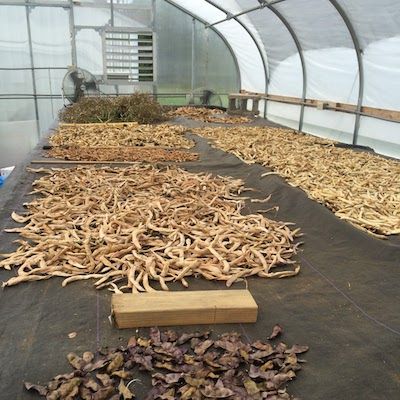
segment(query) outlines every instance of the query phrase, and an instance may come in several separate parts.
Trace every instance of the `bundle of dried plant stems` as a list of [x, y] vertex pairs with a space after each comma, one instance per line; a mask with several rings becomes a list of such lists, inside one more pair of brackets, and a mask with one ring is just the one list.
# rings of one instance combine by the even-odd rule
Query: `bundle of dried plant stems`
[[202, 107], [177, 107], [179, 108], [170, 111], [166, 113], [167, 117], [173, 118], [179, 116], [210, 123], [238, 124], [248, 123], [252, 120], [250, 118], [242, 116], [234, 116], [226, 115], [225, 112], [219, 109], [213, 109]]
[[300, 134], [287, 129], [267, 127], [236, 127], [234, 128], [205, 128], [193, 130], [198, 134], [212, 139], [217, 147], [234, 154], [248, 164], [257, 162], [269, 167], [287, 179], [290, 184], [301, 188], [313, 199], [327, 206], [340, 218], [348, 221], [357, 227], [380, 238], [400, 233], [400, 162], [364, 152], [356, 152], [350, 149], [335, 147], [333, 141]]
[[54, 276], [65, 277], [62, 286], [77, 280], [94, 279], [96, 288], [108, 287], [116, 293], [126, 291], [137, 292], [154, 290], [150, 282], [157, 282], [163, 290], [168, 290], [168, 282], [177, 281], [186, 287], [188, 276], [198, 276], [210, 280], [224, 281], [227, 286], [246, 277], [254, 275], [266, 278], [282, 278], [296, 275], [300, 268], [292, 259], [300, 243], [293, 243], [300, 229], [291, 230], [287, 223], [272, 221], [259, 214], [241, 215], [245, 200], [237, 196], [243, 189], [241, 181], [208, 175], [190, 173], [175, 167], [159, 169], [149, 165], [135, 165], [128, 168], [83, 168], [50, 170], [40, 169], [45, 175], [34, 183], [34, 193], [42, 195], [27, 205], [27, 215], [12, 214], [14, 220], [25, 225], [7, 232], [18, 232], [25, 240], [18, 240], [20, 247], [13, 253], [4, 255], [0, 267], [8, 269], [16, 267], [17, 275], [2, 285], [9, 286], [23, 282], [47, 279]]

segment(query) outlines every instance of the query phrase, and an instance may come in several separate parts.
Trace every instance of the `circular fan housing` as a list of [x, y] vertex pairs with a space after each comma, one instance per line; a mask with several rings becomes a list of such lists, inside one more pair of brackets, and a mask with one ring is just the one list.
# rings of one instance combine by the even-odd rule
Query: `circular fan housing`
[[93, 74], [92, 74], [86, 70], [79, 68], [71, 68], [66, 74], [63, 79], [62, 86], [62, 90], [63, 96], [67, 99], [72, 103], [76, 102], [82, 97], [88, 95], [95, 95], [99, 93], [97, 85], [96, 79]]

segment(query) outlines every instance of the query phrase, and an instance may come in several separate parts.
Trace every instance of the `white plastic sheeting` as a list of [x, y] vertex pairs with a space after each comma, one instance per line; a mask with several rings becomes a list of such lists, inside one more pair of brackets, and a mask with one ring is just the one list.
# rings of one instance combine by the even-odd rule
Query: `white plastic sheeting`
[[[264, 92], [265, 88], [265, 77], [263, 69], [262, 60], [257, 48], [250, 36], [246, 32], [244, 28], [239, 25], [236, 21], [231, 20], [219, 24], [216, 28], [226, 39], [230, 44], [237, 59], [241, 75], [241, 87], [251, 91]], [[198, 17], [211, 24], [216, 21], [225, 18], [226, 15], [210, 4], [204, 1], [180, 0], [175, 0], [172, 2], [179, 5]], [[236, 0], [226, 0], [223, 7], [230, 6], [237, 6]]]
[[[392, 110], [400, 110], [400, 1], [394, 0], [268, 0], [262, 9], [259, 0], [174, 0], [170, 1], [210, 25], [227, 17], [220, 7], [233, 15], [253, 7], [257, 9], [237, 17], [218, 24], [213, 28], [228, 42], [230, 49], [226, 48], [221, 40], [216, 40], [217, 35], [200, 32], [213, 32], [199, 22], [196, 26], [196, 42], [199, 48], [197, 53], [199, 65], [193, 67], [181, 59], [175, 62], [176, 56], [191, 58], [189, 29], [166, 29], [158, 34], [176, 35], [180, 30], [183, 35], [159, 53], [170, 56], [173, 61], [163, 60], [162, 85], [170, 91], [190, 91], [190, 82], [197, 87], [213, 85], [221, 91], [231, 89], [236, 76], [232, 62], [231, 50], [240, 71], [241, 89], [278, 95], [299, 97], [340, 102], [356, 105], [361, 97], [361, 105]], [[113, 23], [122, 27], [148, 25], [151, 17], [152, 0], [113, 0], [115, 13], [111, 14], [110, 0], [83, 0], [79, 2], [52, 0], [52, 7], [30, 7], [30, 17], [34, 67], [65, 67], [72, 63], [72, 54], [69, 9], [60, 5], [73, 5], [75, 25], [89, 26], [77, 28], [75, 32], [78, 65], [99, 75], [103, 72], [101, 38], [98, 30]], [[0, 0], [0, 68], [30, 68], [29, 48], [25, 6], [3, 5]], [[354, 140], [356, 115], [304, 107], [303, 131], [350, 143]], [[357, 143], [370, 146], [379, 152], [400, 158], [400, 129], [397, 123], [361, 116]], [[0, 95], [21, 95], [33, 92], [31, 70], [9, 71], [2, 69], [0, 79]], [[31, 121], [35, 114], [32, 98], [5, 101], [1, 100], [0, 121]], [[267, 107], [267, 118], [298, 129], [302, 107], [269, 101]], [[37, 93], [58, 93], [63, 70], [35, 71]], [[39, 99], [39, 113], [44, 121], [50, 121], [61, 104], [47, 99]], [[354, 39], [344, 18], [336, 8], [342, 8], [360, 44], [362, 54], [361, 61], [364, 77], [360, 85], [360, 71]], [[210, 72], [209, 63], [214, 62], [214, 75], [201, 76]], [[176, 69], [171, 74], [164, 68], [175, 63]], [[176, 26], [183, 20], [182, 14], [176, 12]], [[227, 79], [220, 79], [225, 61]], [[155, 0], [156, 8], [166, 9], [158, 6], [166, 0]], [[261, 53], [266, 61], [267, 81]], [[112, 93], [111, 86], [101, 90]], [[185, 19], [184, 26], [192, 25]]]
[[[305, 61], [306, 80], [306, 98], [340, 102], [357, 105], [360, 92], [360, 75], [355, 46], [348, 27], [331, 0], [268, 0], [268, 6], [242, 15], [238, 17], [250, 30], [262, 46], [268, 61], [269, 78], [268, 93], [272, 94], [301, 97], [303, 86], [303, 71], [293, 34], [298, 41]], [[362, 105], [392, 110], [400, 110], [400, 2], [396, 0], [337, 0], [338, 6], [342, 8], [354, 30], [361, 47], [364, 75]], [[350, 143], [354, 140], [355, 115], [305, 107], [303, 131]], [[362, 116], [356, 143], [372, 147], [380, 153], [400, 158], [400, 124]], [[255, 65], [261, 71], [257, 56], [256, 46], [242, 46], [244, 37], [238, 23], [231, 19], [215, 26], [225, 35], [238, 57], [242, 81], [242, 89], [253, 91], [261, 77], [254, 70]], [[268, 118], [297, 129], [300, 116], [299, 106], [268, 102]], [[221, 11], [211, 8], [206, 1], [175, 0], [182, 6], [212, 22], [221, 21]], [[213, 1], [233, 15], [259, 6], [259, 0], [215, 0]], [[224, 28], [229, 22], [233, 30], [225, 33]], [[289, 32], [282, 19], [290, 25], [293, 35]], [[232, 31], [241, 33], [235, 36]], [[269, 5], [278, 12], [273, 12]]]

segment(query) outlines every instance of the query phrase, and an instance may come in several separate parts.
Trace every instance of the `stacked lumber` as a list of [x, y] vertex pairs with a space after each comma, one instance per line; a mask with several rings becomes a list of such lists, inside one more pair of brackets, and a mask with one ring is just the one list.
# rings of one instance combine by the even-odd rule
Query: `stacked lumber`
[[400, 233], [400, 162], [364, 152], [356, 152], [350, 149], [335, 147], [333, 141], [317, 138], [312, 136], [299, 134], [287, 129], [264, 127], [238, 127], [234, 128], [215, 128], [195, 129], [193, 132], [213, 140], [216, 147], [234, 154], [246, 163], [259, 163], [270, 168], [288, 180], [291, 185], [302, 188], [309, 197], [325, 205], [340, 218], [371, 234], [382, 238]]
[[116, 293], [154, 291], [151, 282], [168, 291], [168, 282], [181, 282], [184, 287], [188, 286], [187, 278], [191, 276], [222, 281], [228, 286], [247, 277], [282, 278], [297, 275], [300, 269], [293, 258], [300, 243], [294, 243], [300, 229], [291, 230], [288, 223], [270, 220], [259, 214], [241, 215], [245, 199], [238, 196], [243, 189], [241, 180], [191, 173], [175, 167], [158, 169], [150, 165], [134, 165], [127, 168], [86, 168], [35, 170], [46, 175], [34, 182], [34, 192], [40, 196], [26, 205], [28, 212], [24, 215], [12, 214], [13, 219], [24, 226], [5, 230], [20, 233], [19, 247], [15, 252], [4, 254], [0, 266], [7, 269], [15, 268], [18, 275], [5, 282], [3, 286], [15, 285], [22, 282], [48, 279], [55, 276], [64, 278], [62, 286], [78, 280], [94, 279], [96, 288], [108, 288]]

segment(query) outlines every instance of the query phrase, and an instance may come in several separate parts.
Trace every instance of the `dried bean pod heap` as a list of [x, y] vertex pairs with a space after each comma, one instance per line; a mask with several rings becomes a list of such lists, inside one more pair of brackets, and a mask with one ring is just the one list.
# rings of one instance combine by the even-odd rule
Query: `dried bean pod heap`
[[297, 275], [300, 268], [293, 259], [298, 245], [295, 241], [299, 229], [290, 230], [288, 223], [273, 221], [259, 214], [244, 215], [240, 213], [245, 199], [238, 197], [243, 188], [241, 180], [192, 173], [173, 167], [159, 169], [149, 165], [135, 165], [128, 168], [107, 168], [39, 169], [46, 175], [34, 182], [34, 193], [41, 195], [26, 205], [28, 212], [24, 215], [12, 214], [14, 220], [25, 226], [7, 230], [19, 233], [24, 240], [19, 240], [20, 247], [13, 253], [4, 255], [0, 266], [7, 269], [16, 268], [17, 276], [9, 279], [3, 286], [15, 285], [21, 282], [47, 279], [54, 276], [64, 277], [63, 286], [71, 282], [84, 279], [94, 279], [96, 288], [107, 287], [117, 293], [124, 291], [138, 292], [154, 290], [150, 282], [156, 282], [163, 290], [168, 290], [168, 282], [177, 281], [188, 287], [187, 278], [193, 276], [225, 282], [227, 286], [246, 277], [281, 278]]

